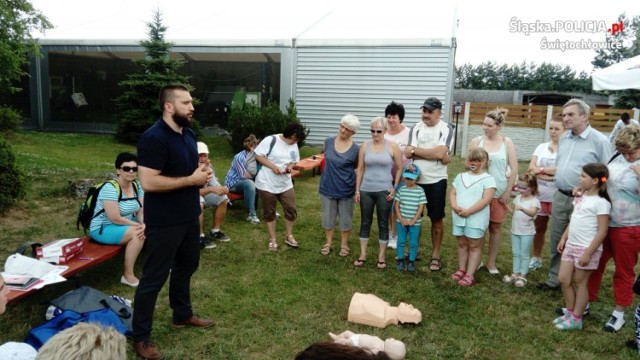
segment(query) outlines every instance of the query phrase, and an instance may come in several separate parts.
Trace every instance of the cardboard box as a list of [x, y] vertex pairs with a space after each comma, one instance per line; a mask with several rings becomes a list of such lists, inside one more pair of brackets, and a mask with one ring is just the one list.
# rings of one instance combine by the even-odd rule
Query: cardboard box
[[84, 246], [81, 237], [76, 239], [64, 239], [51, 242], [44, 245], [36, 248], [36, 257], [39, 259], [43, 257], [66, 256], [70, 254], [75, 253]]
[[82, 243], [79, 248], [76, 248], [76, 251], [72, 253], [69, 253], [65, 255], [58, 256], [54, 256], [38, 257], [39, 260], [42, 261], [49, 263], [53, 263], [61, 265], [65, 265], [66, 264], [72, 259], [78, 255], [82, 253], [83, 247]]

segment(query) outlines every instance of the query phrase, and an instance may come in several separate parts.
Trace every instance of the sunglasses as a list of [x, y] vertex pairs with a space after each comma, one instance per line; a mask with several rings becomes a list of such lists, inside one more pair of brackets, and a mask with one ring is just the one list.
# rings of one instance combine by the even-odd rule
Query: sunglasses
[[122, 166], [120, 169], [125, 172], [132, 172], [130, 171], [136, 172], [138, 171], [138, 167], [136, 166], [132, 167], [128, 166]]
[[384, 132], [384, 130], [376, 130], [372, 129], [370, 130], [373, 135], [375, 133], [380, 134]]

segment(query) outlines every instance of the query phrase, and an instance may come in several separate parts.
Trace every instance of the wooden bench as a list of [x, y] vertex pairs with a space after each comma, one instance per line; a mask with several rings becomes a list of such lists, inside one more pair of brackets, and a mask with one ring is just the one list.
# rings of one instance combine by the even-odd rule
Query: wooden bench
[[[82, 271], [111, 259], [119, 253], [125, 246], [119, 245], [104, 245], [93, 242], [91, 242], [89, 236], [83, 236], [83, 251], [71, 260], [69, 263], [64, 265], [69, 267], [61, 275], [68, 279]], [[8, 296], [8, 303], [14, 302], [40, 290], [41, 289], [32, 289], [28, 291], [10, 290]]]
[[312, 176], [315, 176], [316, 172], [316, 170], [320, 165], [322, 161], [324, 158], [324, 154], [317, 154], [310, 157], [303, 159], [300, 160], [297, 164], [295, 168], [295, 169], [300, 170], [312, 170]]

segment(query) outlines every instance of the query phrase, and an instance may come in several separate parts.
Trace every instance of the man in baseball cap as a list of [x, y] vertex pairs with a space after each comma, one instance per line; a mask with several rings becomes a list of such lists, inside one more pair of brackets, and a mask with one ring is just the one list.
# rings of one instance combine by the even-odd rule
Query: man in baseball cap
[[421, 107], [422, 113], [422, 121], [417, 123], [412, 129], [409, 144], [404, 151], [407, 158], [413, 159], [413, 165], [418, 167], [421, 175], [417, 181], [418, 185], [423, 188], [427, 201], [427, 214], [431, 221], [431, 235], [433, 248], [429, 266], [430, 271], [438, 271], [442, 267], [440, 251], [444, 232], [443, 220], [445, 213], [445, 197], [447, 186], [447, 165], [450, 161], [448, 153], [453, 145], [453, 131], [451, 126], [440, 119], [442, 112], [442, 102], [434, 96], [426, 99]]

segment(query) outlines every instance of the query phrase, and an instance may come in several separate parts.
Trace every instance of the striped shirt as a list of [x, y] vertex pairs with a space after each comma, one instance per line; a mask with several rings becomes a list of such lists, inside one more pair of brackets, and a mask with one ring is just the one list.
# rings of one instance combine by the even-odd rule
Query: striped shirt
[[[113, 184], [108, 183], [103, 186], [98, 195], [94, 215], [104, 209], [103, 201], [106, 200], [118, 202], [120, 215], [125, 218], [132, 220], [135, 215], [140, 209], [140, 205], [139, 201], [136, 201], [136, 197], [129, 198], [126, 194], [122, 193], [122, 198], [119, 203], [117, 190]], [[108, 225], [112, 224], [107, 215], [104, 211], [99, 215], [91, 220], [90, 231], [94, 231], [98, 229], [103, 225]], [[138, 198], [144, 198], [144, 191], [138, 180], [133, 180], [137, 182], [138, 192]]]
[[225, 185], [228, 188], [232, 188], [238, 181], [246, 179], [245, 175], [247, 171], [246, 164], [246, 157], [248, 153], [246, 150], [242, 150], [242, 151], [236, 154], [233, 159], [231, 165], [227, 174], [225, 178]]
[[[409, 220], [413, 219], [417, 212], [419, 207], [419, 205], [428, 203], [423, 189], [419, 186], [414, 186], [412, 189], [406, 186], [402, 186], [398, 191], [396, 195], [396, 201], [399, 203], [400, 213], [403, 219]], [[418, 217], [416, 221], [415, 225], [420, 225], [422, 217]]]

